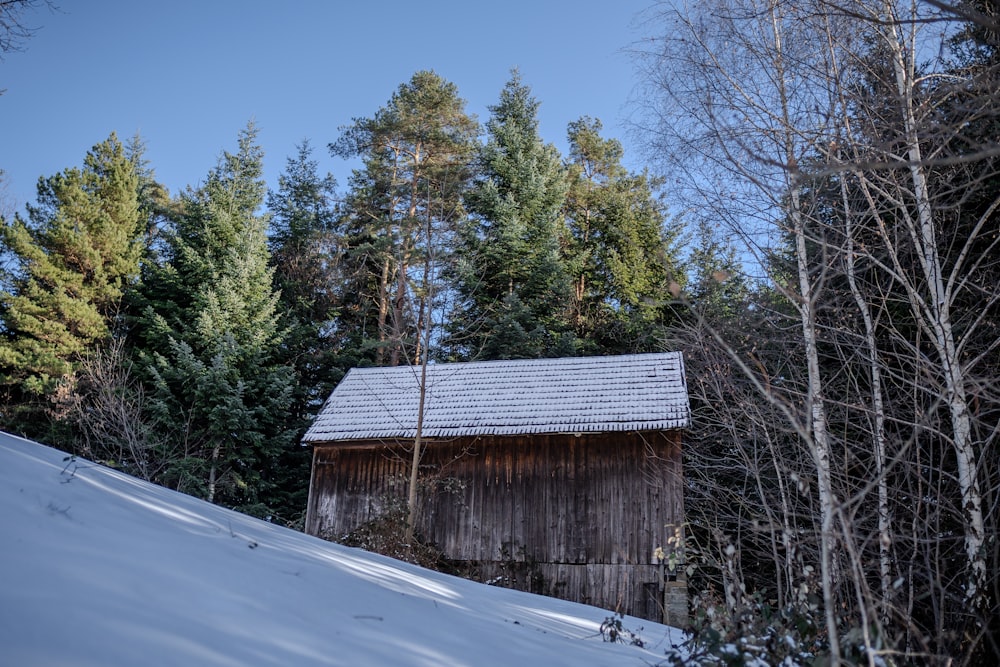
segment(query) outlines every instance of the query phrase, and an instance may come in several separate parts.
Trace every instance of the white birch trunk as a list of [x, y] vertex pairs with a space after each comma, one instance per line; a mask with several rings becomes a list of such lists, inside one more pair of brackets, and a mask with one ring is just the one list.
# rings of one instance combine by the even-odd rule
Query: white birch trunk
[[837, 576], [834, 560], [835, 535], [834, 531], [835, 503], [830, 470], [830, 444], [822, 389], [816, 331], [814, 289], [809, 272], [809, 262], [801, 200], [794, 131], [785, 79], [782, 27], [777, 0], [769, 0], [769, 10], [774, 37], [776, 78], [781, 105], [781, 119], [785, 136], [785, 165], [789, 187], [789, 210], [795, 242], [796, 266], [800, 299], [797, 305], [800, 316], [806, 357], [808, 386], [806, 401], [810, 416], [811, 451], [815, 467], [820, 508], [821, 582], [831, 664], [840, 665], [840, 651], [834, 583]]
[[873, 431], [872, 436], [875, 449], [876, 481], [878, 500], [877, 510], [878, 524], [880, 600], [879, 616], [883, 623], [888, 620], [891, 588], [891, 555], [892, 533], [889, 509], [888, 486], [885, 474], [887, 451], [885, 429], [885, 412], [880, 360], [871, 308], [858, 286], [856, 273], [853, 219], [853, 212], [849, 202], [846, 175], [841, 180], [841, 186], [846, 242], [845, 253], [846, 275], [850, 289], [863, 320], [865, 341], [868, 355], [868, 372], [871, 385]]
[[890, 50], [904, 128], [910, 177], [917, 214], [916, 229], [911, 232], [920, 257], [927, 292], [925, 302], [920, 310], [933, 337], [932, 341], [941, 364], [952, 431], [952, 443], [955, 455], [965, 523], [965, 545], [968, 574], [965, 599], [976, 602], [982, 595], [986, 579], [986, 566], [984, 554], [985, 532], [982, 508], [982, 497], [977, 476], [975, 446], [972, 437], [964, 370], [959, 358], [950, 313], [951, 294], [946, 291], [937, 243], [934, 215], [921, 151], [914, 107], [915, 72], [914, 39], [906, 41], [899, 31], [898, 20], [893, 6], [887, 0], [882, 4], [887, 34], [886, 43]]

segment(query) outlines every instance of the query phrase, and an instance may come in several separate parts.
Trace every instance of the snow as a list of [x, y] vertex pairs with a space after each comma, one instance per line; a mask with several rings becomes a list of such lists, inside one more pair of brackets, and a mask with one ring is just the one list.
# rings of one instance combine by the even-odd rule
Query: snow
[[431, 364], [427, 366], [426, 402], [420, 400], [421, 369], [417, 366], [352, 368], [334, 390], [303, 439], [305, 443], [404, 437], [414, 437], [420, 406], [424, 405], [422, 432], [425, 437], [460, 437], [464, 436], [667, 430], [687, 427], [691, 417], [681, 352], [544, 359], [530, 359]]
[[646, 648], [602, 641], [599, 627], [612, 613], [601, 609], [471, 582], [325, 541], [279, 527], [128, 476], [30, 441], [0, 433], [0, 664], [24, 666], [190, 665], [235, 667], [252, 665], [439, 666], [648, 666], [663, 662], [665, 651], [684, 638], [679, 630], [635, 618], [622, 618], [623, 627], [641, 633]]

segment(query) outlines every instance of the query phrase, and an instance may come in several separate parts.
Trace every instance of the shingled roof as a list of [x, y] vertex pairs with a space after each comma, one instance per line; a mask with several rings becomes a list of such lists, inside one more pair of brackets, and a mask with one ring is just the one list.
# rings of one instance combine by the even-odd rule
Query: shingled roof
[[[428, 365], [423, 436], [439, 438], [479, 435], [505, 435], [678, 429], [688, 426], [690, 415], [682, 355], [678, 352], [634, 355], [436, 364]], [[420, 366], [351, 369], [338, 385], [303, 438], [304, 443], [415, 437], [418, 410]]]

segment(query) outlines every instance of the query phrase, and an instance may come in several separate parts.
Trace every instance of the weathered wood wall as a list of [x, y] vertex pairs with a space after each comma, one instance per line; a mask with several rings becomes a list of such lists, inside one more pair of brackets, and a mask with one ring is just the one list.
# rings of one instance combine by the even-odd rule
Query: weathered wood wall
[[[653, 619], [647, 598], [650, 585], [657, 582], [654, 549], [664, 546], [683, 520], [683, 496], [679, 433], [647, 432], [516, 437], [491, 437], [428, 443], [421, 464], [421, 511], [418, 531], [451, 559], [475, 564], [486, 581], [519, 563], [537, 573], [547, 594]], [[405, 498], [410, 442], [317, 445], [315, 449], [306, 530], [311, 534], [341, 536], [379, 515]], [[528, 582], [515, 585], [528, 591], [539, 587]]]

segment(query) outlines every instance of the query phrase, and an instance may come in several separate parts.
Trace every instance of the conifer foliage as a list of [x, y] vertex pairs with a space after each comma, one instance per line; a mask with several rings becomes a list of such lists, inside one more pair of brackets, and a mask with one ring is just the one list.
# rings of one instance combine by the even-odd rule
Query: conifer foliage
[[137, 281], [143, 246], [136, 168], [120, 141], [113, 135], [90, 150], [82, 168], [72, 168], [38, 182], [38, 204], [28, 207], [28, 221], [18, 216], [0, 223], [0, 238], [13, 263], [4, 275], [0, 303], [3, 330], [0, 339], [0, 378], [9, 410], [4, 415], [5, 428], [38, 435], [37, 413], [42, 399], [52, 394], [61, 381], [69, 381], [76, 367], [94, 348], [109, 339], [116, 325], [124, 293]]
[[655, 351], [664, 335], [664, 328], [674, 318], [665, 300], [672, 282], [678, 287], [685, 282], [676, 254], [677, 232], [668, 232], [660, 205], [654, 194], [655, 181], [644, 174], [630, 174], [621, 163], [625, 153], [619, 141], [601, 137], [601, 121], [585, 117], [570, 124], [568, 134], [570, 145], [570, 187], [566, 203], [570, 241], [567, 253], [573, 277], [573, 324], [588, 353], [608, 354]]
[[335, 200], [336, 183], [332, 175], [320, 176], [309, 141], [302, 141], [295, 156], [287, 160], [286, 169], [278, 178], [278, 189], [267, 194], [267, 208], [271, 215], [268, 243], [275, 272], [275, 285], [280, 291], [280, 317], [288, 332], [283, 346], [288, 360], [297, 369], [297, 382], [293, 412], [296, 418], [308, 421], [340, 376], [337, 357], [340, 347], [333, 333], [340, 297], [341, 281], [337, 211]]
[[[288, 426], [298, 434], [303, 433], [330, 392], [343, 375], [345, 351], [337, 335], [336, 320], [339, 312], [341, 275], [334, 178], [330, 175], [320, 176], [309, 142], [305, 140], [298, 146], [296, 154], [287, 160], [285, 172], [278, 177], [278, 189], [267, 194], [267, 208], [271, 214], [269, 240], [276, 288], [280, 291], [278, 323], [286, 332], [279, 351], [280, 359], [294, 370], [295, 376], [288, 412]], [[308, 448], [293, 446], [283, 448], [277, 463], [273, 503], [282, 508], [286, 519], [296, 526], [305, 509], [311, 456]]]
[[544, 143], [538, 133], [538, 103], [516, 69], [503, 89], [487, 123], [489, 137], [480, 154], [479, 177], [465, 199], [475, 223], [464, 237], [460, 278], [464, 310], [455, 327], [453, 339], [462, 356], [484, 359], [525, 358], [565, 356], [575, 355], [578, 345], [570, 324], [571, 282], [559, 242], [566, 232], [563, 211], [568, 185], [567, 172], [554, 145]]
[[278, 300], [266, 239], [267, 218], [258, 213], [264, 201], [265, 186], [262, 177], [262, 152], [256, 142], [256, 129], [251, 123], [240, 135], [237, 153], [225, 152], [202, 186], [183, 195], [181, 212], [173, 221], [166, 239], [166, 263], [151, 266], [145, 281], [147, 305], [138, 329], [144, 338], [141, 358], [153, 390], [151, 412], [160, 429], [184, 444], [184, 454], [162, 480], [182, 490], [259, 515], [270, 516], [283, 508], [274, 508], [276, 466], [282, 451], [294, 443], [285, 423], [293, 384], [293, 368], [280, 362], [279, 353], [285, 332], [278, 327], [276, 315]]
[[[136, 475], [230, 507], [294, 525], [305, 510], [309, 452], [298, 441], [328, 393], [349, 367], [425, 363], [433, 359], [531, 358], [658, 349], [665, 312], [661, 292], [678, 271], [651, 180], [623, 169], [621, 144], [599, 137], [600, 123], [587, 119], [570, 127], [574, 152], [568, 162], [538, 135], [538, 102], [515, 69], [491, 112], [486, 135], [453, 84], [432, 71], [418, 71], [369, 117], [355, 118], [329, 147], [334, 156], [360, 160], [341, 199], [331, 175], [321, 176], [308, 141], [301, 142], [271, 193], [266, 192], [257, 128], [251, 123], [239, 134], [237, 150], [223, 153], [202, 183], [173, 197], [156, 180], [139, 137], [124, 146], [113, 136], [88, 153], [84, 166], [43, 180], [26, 218], [3, 219], [0, 239], [9, 262], [0, 282], [0, 384], [4, 392], [3, 425]], [[414, 447], [412, 489], [416, 488], [420, 446]]]
[[441, 276], [451, 262], [452, 241], [466, 217], [462, 197], [469, 183], [478, 124], [465, 112], [465, 101], [458, 96], [457, 87], [432, 71], [420, 71], [396, 90], [389, 102], [372, 117], [356, 119], [329, 148], [338, 156], [363, 158], [364, 166], [353, 173], [344, 216], [344, 258], [348, 287], [344, 309], [345, 330], [377, 365], [411, 363], [420, 356], [418, 338], [430, 325], [428, 319], [444, 293]]

